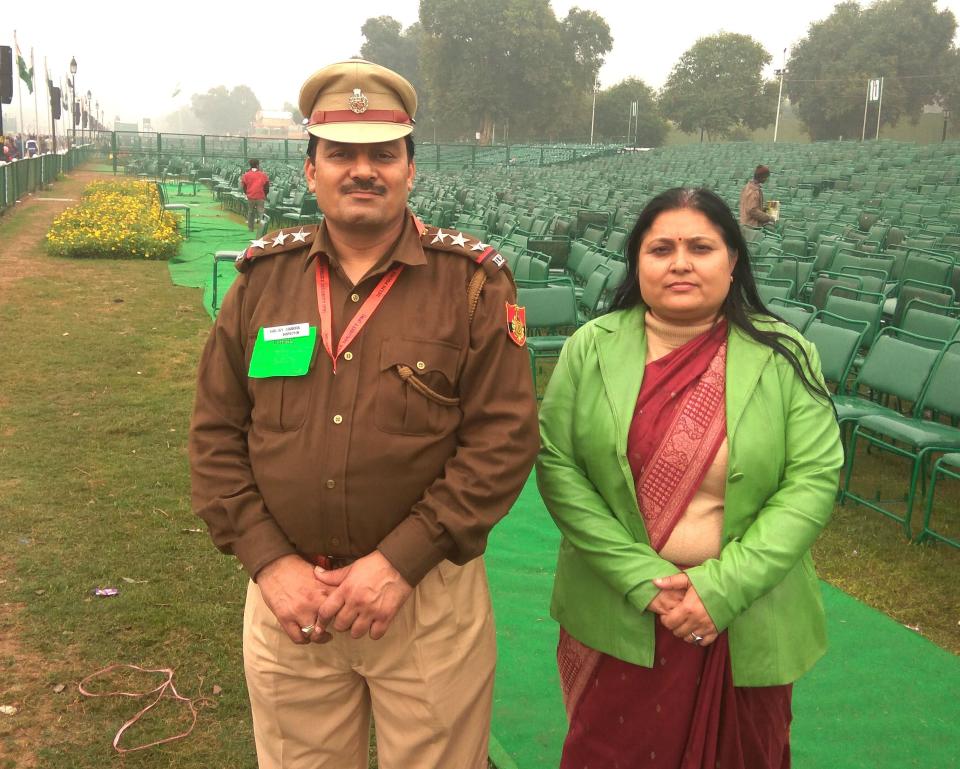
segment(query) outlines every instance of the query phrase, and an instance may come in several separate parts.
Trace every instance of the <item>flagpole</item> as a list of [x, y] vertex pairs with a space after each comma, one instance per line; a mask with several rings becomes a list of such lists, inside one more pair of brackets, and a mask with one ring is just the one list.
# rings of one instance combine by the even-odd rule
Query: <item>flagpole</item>
[[31, 76], [34, 82], [33, 92], [35, 107], [35, 132], [38, 150], [39, 154], [39, 144], [40, 128], [38, 112], [37, 93], [37, 89], [35, 81], [35, 74], [34, 51], [33, 47], [31, 45], [31, 58], [30, 62], [31, 68]]
[[16, 36], [16, 32], [14, 29], [14, 39], [16, 52], [18, 59], [18, 75], [17, 79], [18, 87], [18, 106], [19, 114], [18, 133], [21, 134], [21, 157], [23, 150], [23, 144], [22, 135], [25, 129], [23, 118], [22, 91], [22, 79], [19, 75], [19, 63], [22, 59], [22, 55], [20, 51]]
[[55, 129], [52, 108], [52, 81], [49, 74], [48, 64], [46, 56], [44, 57], [45, 73], [45, 79], [48, 91], [47, 106], [47, 113], [52, 135], [53, 137], [55, 134]]

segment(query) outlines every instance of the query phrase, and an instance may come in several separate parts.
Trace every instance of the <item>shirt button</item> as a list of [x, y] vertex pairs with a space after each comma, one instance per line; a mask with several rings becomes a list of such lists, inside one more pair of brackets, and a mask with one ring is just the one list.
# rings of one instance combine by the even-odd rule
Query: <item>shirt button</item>
[[333, 422], [338, 425], [342, 423], [343, 419], [344, 418], [340, 415], [338, 414], [333, 417]]
[[336, 485], [336, 481], [331, 479], [326, 481], [326, 487], [329, 489], [334, 489]]
[[360, 298], [360, 297], [357, 293], [353, 293], [350, 297], [351, 301], [355, 303], [359, 302]]
[[419, 370], [423, 370], [427, 367], [423, 361], [418, 361], [416, 364], [416, 368]]
[[344, 358], [347, 362], [353, 359], [353, 353], [349, 351], [348, 351], [344, 353]]
[[333, 547], [337, 547], [340, 545], [340, 541], [338, 537], [333, 537], [330, 542]]

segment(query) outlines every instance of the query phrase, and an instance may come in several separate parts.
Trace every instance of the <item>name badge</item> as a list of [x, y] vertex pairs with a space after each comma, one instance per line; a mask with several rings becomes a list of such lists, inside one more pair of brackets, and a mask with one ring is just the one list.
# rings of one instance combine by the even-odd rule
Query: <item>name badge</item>
[[305, 323], [271, 327], [262, 328], [264, 340], [268, 342], [283, 339], [287, 339], [305, 337], [309, 335], [310, 329], [309, 324]]
[[260, 328], [254, 345], [248, 372], [249, 378], [264, 378], [302, 376], [308, 373], [312, 359], [317, 337], [317, 328], [304, 323], [272, 327]]

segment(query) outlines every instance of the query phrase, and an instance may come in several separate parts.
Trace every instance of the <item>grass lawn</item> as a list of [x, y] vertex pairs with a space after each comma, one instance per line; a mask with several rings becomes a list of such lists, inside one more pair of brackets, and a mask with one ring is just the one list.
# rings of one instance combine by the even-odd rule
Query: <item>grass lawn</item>
[[[126, 756], [124, 769], [148, 767], [253, 769], [255, 763], [240, 651], [244, 575], [234, 560], [217, 554], [189, 508], [186, 440], [196, 361], [210, 326], [197, 290], [172, 286], [165, 263], [137, 261], [63, 260], [46, 255], [41, 241], [52, 218], [69, 203], [31, 200], [0, 218], [0, 324], [4, 358], [0, 371], [0, 670], [0, 704], [17, 707], [16, 715], [0, 715], [0, 769], [46, 767], [100, 769], [115, 761], [111, 741], [117, 730], [142, 704], [125, 698], [85, 699], [77, 690], [78, 681], [115, 661], [174, 670], [178, 692], [196, 700], [200, 717], [190, 738]], [[960, 653], [960, 606], [956, 577], [959, 551], [944, 546], [918, 547], [905, 543], [895, 523], [858, 507], [843, 508], [815, 548], [822, 576], [956, 653]], [[185, 729], [185, 709], [168, 702], [125, 738], [124, 745], [140, 744]], [[56, 185], [47, 197], [76, 198], [91, 175], [80, 171]], [[869, 456], [862, 466], [868, 477], [894, 482], [893, 465]], [[118, 689], [153, 688], [162, 679], [131, 675]], [[96, 597], [91, 591], [104, 586], [120, 588], [117, 597]], [[953, 533], [956, 537], [957, 483], [946, 504], [954, 509]]]

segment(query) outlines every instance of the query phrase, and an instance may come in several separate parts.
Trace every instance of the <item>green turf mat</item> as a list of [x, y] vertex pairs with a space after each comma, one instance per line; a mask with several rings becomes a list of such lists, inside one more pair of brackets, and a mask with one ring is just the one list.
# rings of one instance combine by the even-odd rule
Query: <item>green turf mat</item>
[[[823, 584], [831, 647], [826, 657], [795, 687], [792, 744], [795, 769], [947, 769], [960, 766], [960, 659], [829, 585]], [[509, 516], [492, 531], [486, 559], [497, 621], [498, 656], [493, 725], [499, 751], [505, 752], [518, 769], [556, 769], [566, 727], [555, 666], [557, 627], [547, 612], [559, 534], [542, 504], [532, 475]]]
[[[170, 276], [175, 285], [203, 288], [203, 305], [212, 318], [215, 314], [213, 307], [213, 274], [214, 254], [218, 251], [241, 251], [248, 246], [252, 236], [239, 216], [222, 210], [219, 202], [215, 201], [209, 189], [199, 186], [196, 194], [176, 195], [176, 184], [166, 184], [165, 191], [168, 202], [191, 205], [191, 236], [182, 242], [179, 254], [169, 261]], [[217, 265], [218, 273], [217, 286], [218, 306], [237, 273], [231, 262], [221, 262]]]

